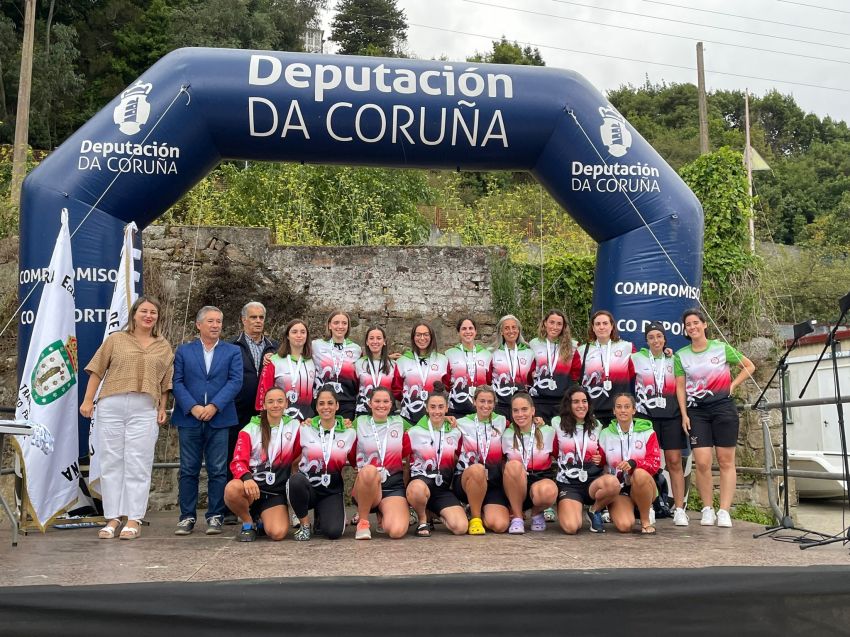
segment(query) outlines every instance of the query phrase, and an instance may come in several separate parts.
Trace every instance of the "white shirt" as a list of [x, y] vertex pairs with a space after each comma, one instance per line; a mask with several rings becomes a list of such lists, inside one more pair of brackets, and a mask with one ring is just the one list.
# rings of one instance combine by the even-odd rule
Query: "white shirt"
[[209, 374], [214, 354], [214, 351], [218, 344], [221, 339], [217, 339], [215, 343], [208, 350], [205, 344], [201, 341], [203, 351], [205, 366], [207, 374]]

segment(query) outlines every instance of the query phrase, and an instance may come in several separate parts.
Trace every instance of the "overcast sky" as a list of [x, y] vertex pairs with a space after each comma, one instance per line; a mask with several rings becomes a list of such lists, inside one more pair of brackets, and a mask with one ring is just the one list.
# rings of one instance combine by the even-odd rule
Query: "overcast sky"
[[[696, 42], [704, 41], [707, 89], [747, 89], [760, 96], [773, 88], [793, 96], [805, 111], [850, 122], [850, 2], [843, 0], [527, 0], [398, 0], [397, 5], [404, 10], [409, 24], [408, 48], [412, 56], [426, 59], [443, 56], [460, 61], [477, 51], [490, 50], [490, 41], [501, 37], [538, 47], [547, 65], [577, 70], [603, 91], [627, 84], [642, 85], [648, 76], [651, 83], [696, 83]], [[329, 37], [330, 10], [324, 16], [325, 37]], [[325, 52], [333, 52], [333, 43], [327, 44]]]

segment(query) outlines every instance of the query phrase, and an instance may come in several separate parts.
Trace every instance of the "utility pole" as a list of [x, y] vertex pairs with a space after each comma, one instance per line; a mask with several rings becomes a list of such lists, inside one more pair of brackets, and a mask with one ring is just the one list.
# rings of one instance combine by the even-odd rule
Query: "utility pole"
[[707, 116], [707, 107], [703, 55], [703, 42], [698, 42], [696, 46], [697, 60], [698, 84], [699, 137], [700, 143], [700, 155], [710, 153], [709, 145]]
[[13, 164], [11, 186], [11, 198], [13, 205], [20, 206], [20, 199], [22, 183], [25, 176], [28, 142], [28, 127], [32, 78], [34, 31], [34, 17], [36, 0], [26, 0], [19, 86], [17, 106], [13, 156]]
[[751, 253], [755, 253], [755, 238], [754, 221], [753, 198], [752, 157], [750, 135], [750, 124], [748, 100], [748, 89], [745, 89], [745, 163], [747, 174], [749, 201], [749, 245]]

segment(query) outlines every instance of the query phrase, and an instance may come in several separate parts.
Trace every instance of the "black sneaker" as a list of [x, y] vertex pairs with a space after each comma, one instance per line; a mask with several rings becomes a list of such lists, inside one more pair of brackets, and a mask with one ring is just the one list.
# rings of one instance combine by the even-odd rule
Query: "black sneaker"
[[232, 526], [236, 525], [240, 523], [237, 516], [231, 513], [224, 516], [223, 520], [223, 524], [227, 526]]
[[253, 525], [251, 526], [243, 526], [236, 538], [240, 542], [253, 542], [256, 538], [257, 535], [256, 530]]
[[206, 535], [214, 535], [221, 534], [223, 530], [222, 528], [223, 524], [223, 515], [214, 515], [207, 519], [207, 524]]
[[175, 529], [174, 534], [178, 536], [185, 536], [190, 535], [193, 531], [195, 525], [196, 519], [193, 517], [189, 517], [183, 519], [179, 521]]
[[590, 528], [591, 532], [598, 533], [603, 533], [605, 532], [602, 515], [600, 511], [592, 511], [591, 509], [587, 509], [587, 517], [590, 523]]

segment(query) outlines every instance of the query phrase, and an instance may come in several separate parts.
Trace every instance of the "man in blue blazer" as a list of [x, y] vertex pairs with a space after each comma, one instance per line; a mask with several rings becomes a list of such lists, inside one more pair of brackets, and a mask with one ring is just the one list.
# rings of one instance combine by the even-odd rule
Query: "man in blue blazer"
[[175, 400], [172, 423], [178, 427], [180, 461], [178, 498], [180, 511], [180, 520], [175, 531], [176, 536], [192, 534], [196, 520], [199, 478], [203, 458], [205, 458], [208, 477], [208, 507], [206, 518], [208, 535], [221, 534], [223, 514], [225, 507], [223, 497], [227, 478], [228, 454], [228, 428], [239, 424], [234, 401], [241, 388], [243, 373], [242, 354], [238, 346], [220, 340], [223, 318], [222, 312], [214, 306], [205, 306], [199, 310], [195, 321], [200, 337], [177, 348], [174, 361], [173, 392]]

